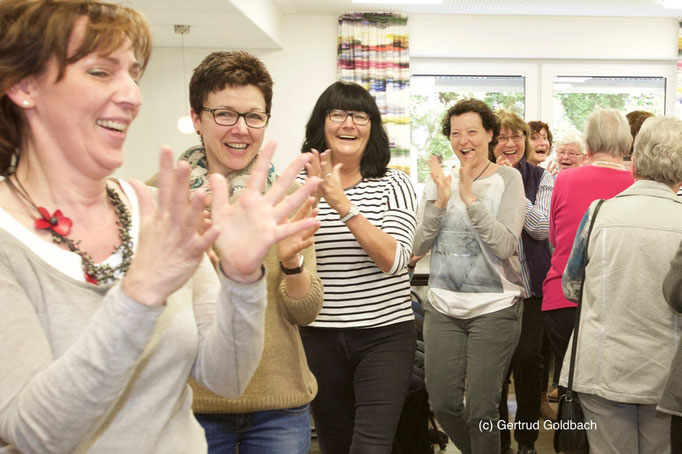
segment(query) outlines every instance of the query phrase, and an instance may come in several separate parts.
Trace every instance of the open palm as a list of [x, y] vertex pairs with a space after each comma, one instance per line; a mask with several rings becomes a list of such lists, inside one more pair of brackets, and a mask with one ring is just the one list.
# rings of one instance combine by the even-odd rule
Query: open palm
[[234, 204], [229, 205], [227, 183], [222, 175], [214, 174], [210, 175], [212, 191], [214, 198], [212, 214], [213, 225], [219, 227], [221, 233], [215, 243], [215, 247], [221, 258], [221, 266], [224, 273], [237, 281], [248, 282], [258, 279], [263, 259], [272, 245], [288, 236], [315, 226], [319, 221], [309, 217], [286, 223], [288, 216], [302, 204], [318, 186], [320, 179], [315, 177], [309, 178], [303, 186], [290, 196], [285, 197], [287, 190], [301, 170], [310, 159], [309, 154], [303, 154], [293, 161], [265, 194], [261, 194], [275, 147], [274, 142], [269, 142], [260, 153], [249, 179], [246, 188]]

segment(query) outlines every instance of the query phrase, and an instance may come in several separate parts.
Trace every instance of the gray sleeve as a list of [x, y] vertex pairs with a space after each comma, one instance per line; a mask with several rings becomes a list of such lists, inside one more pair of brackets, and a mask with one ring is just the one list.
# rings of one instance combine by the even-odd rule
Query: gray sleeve
[[194, 311], [199, 333], [199, 350], [191, 375], [202, 385], [214, 393], [226, 397], [238, 397], [245, 389], [260, 361], [264, 343], [264, 322], [266, 302], [266, 270], [257, 282], [249, 284], [240, 284], [225, 276], [218, 266], [219, 290], [216, 285], [216, 273], [206, 256], [193, 278]]
[[96, 312], [78, 340], [59, 358], [55, 359], [39, 318], [27, 295], [7, 265], [0, 264], [0, 372], [0, 439], [15, 446], [22, 453], [74, 452], [78, 446], [101, 420], [130, 380], [138, 361], [154, 331], [157, 320], [164, 308], [144, 306], [127, 297], [121, 289], [120, 283], [110, 289], [101, 302], [101, 308]]
[[525, 196], [521, 176], [519, 172], [513, 168], [501, 167], [499, 171], [505, 182], [505, 187], [496, 218], [492, 215], [481, 201], [477, 200], [467, 208], [467, 212], [472, 222], [472, 227], [498, 258], [504, 260], [512, 256], [519, 246], [519, 241], [524, 224], [525, 212]]
[[439, 230], [442, 217], [446, 211], [446, 207], [439, 208], [434, 205], [435, 197], [431, 201], [430, 193], [434, 190], [432, 181], [429, 177], [425, 186], [421, 202], [419, 206], [417, 217], [417, 226], [412, 251], [413, 255], [425, 255], [431, 248], [435, 238]]
[[671, 263], [671, 267], [664, 279], [663, 284], [663, 293], [666, 300], [672, 308], [678, 312], [682, 312], [682, 241]]

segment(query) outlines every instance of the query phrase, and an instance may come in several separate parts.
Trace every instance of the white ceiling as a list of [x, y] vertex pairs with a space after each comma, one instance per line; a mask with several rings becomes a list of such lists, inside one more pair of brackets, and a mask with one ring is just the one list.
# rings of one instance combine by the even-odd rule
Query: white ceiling
[[[656, 17], [675, 17], [682, 14], [682, 10], [667, 10], [662, 7], [661, 0], [443, 0], [442, 5], [353, 4], [351, 0], [258, 0], [275, 6], [283, 15], [336, 15], [350, 11], [399, 11], [414, 14], [516, 15], [599, 16]], [[228, 0], [128, 0], [124, 3], [143, 12], [152, 25], [155, 46], [164, 47], [181, 47], [181, 37], [173, 32], [173, 24], [186, 24], [191, 26], [191, 32], [184, 37], [185, 47], [209, 47], [231, 49], [276, 49], [279, 45]]]
[[442, 5], [397, 5], [375, 4], [355, 4], [350, 0], [270, 0], [285, 14], [337, 14], [347, 11], [400, 11], [417, 14], [473, 14], [516, 15], [559, 15], [582, 16], [624, 16], [647, 17], [674, 17], [680, 14], [680, 10], [663, 10], [661, 0], [443, 0]]

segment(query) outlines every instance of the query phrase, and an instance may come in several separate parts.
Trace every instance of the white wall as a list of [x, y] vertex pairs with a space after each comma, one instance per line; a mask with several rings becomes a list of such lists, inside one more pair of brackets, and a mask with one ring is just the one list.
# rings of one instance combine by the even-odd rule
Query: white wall
[[[272, 118], [266, 132], [266, 141], [275, 139], [278, 143], [278, 151], [273, 162], [279, 170], [298, 154], [303, 140], [305, 124], [317, 98], [325, 88], [336, 80], [336, 46], [337, 20], [335, 16], [284, 16], [282, 43], [283, 51], [247, 49], [262, 59], [270, 71], [275, 83], [273, 101]], [[189, 147], [200, 143], [196, 135], [185, 135], [178, 132], [176, 125], [178, 118], [186, 112], [187, 86], [193, 70], [209, 52], [226, 49], [202, 48], [185, 48], [186, 84], [183, 79], [182, 66], [182, 50], [177, 48], [155, 48], [145, 74], [140, 84], [143, 100], [141, 111], [131, 128], [125, 146], [124, 165], [116, 174], [126, 179], [134, 178], [143, 180], [155, 173], [158, 167], [158, 151], [162, 145], [169, 145], [177, 155]]]
[[[645, 72], [648, 67], [658, 66], [668, 75], [669, 93], [674, 96], [674, 78], [677, 55], [678, 24], [674, 18], [627, 18], [488, 16], [449, 16], [413, 15], [409, 17], [410, 52], [414, 62], [412, 70], [437, 65], [454, 68], [455, 73], [463, 74], [467, 67], [479, 61], [502, 70], [531, 63], [572, 63], [585, 66], [598, 73], [606, 68], [619, 68], [621, 63], [636, 64]], [[305, 123], [319, 94], [336, 79], [337, 16], [300, 16], [284, 15], [281, 40], [282, 50], [274, 51], [247, 49], [260, 57], [268, 67], [275, 82], [272, 118], [266, 134], [266, 140], [277, 140], [279, 145], [274, 164], [280, 168], [298, 154], [303, 139]], [[181, 50], [174, 48], [155, 48], [141, 87], [144, 104], [138, 118], [132, 127], [126, 145], [126, 163], [118, 173], [121, 177], [145, 179], [156, 171], [158, 164], [158, 148], [169, 143], [177, 154], [199, 141], [195, 135], [185, 136], [176, 131], [176, 121], [185, 111], [186, 85], [183, 79]], [[541, 73], [527, 77], [527, 83], [535, 85], [537, 95], [529, 100], [528, 114], [536, 118], [545, 118], [542, 99]], [[210, 52], [217, 49], [206, 48], [185, 50], [187, 81], [191, 76], [191, 70]]]

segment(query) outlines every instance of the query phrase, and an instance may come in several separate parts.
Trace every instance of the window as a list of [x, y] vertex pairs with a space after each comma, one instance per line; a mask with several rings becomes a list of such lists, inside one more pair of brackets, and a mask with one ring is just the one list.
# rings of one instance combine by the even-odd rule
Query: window
[[411, 104], [410, 108], [411, 124], [411, 156], [416, 159], [416, 181], [419, 185], [424, 183], [429, 173], [426, 161], [431, 154], [441, 156], [445, 164], [457, 165], [458, 161], [451, 149], [448, 139], [441, 134], [441, 121], [445, 112], [460, 99], [475, 98], [482, 100], [495, 110], [504, 108], [515, 112], [524, 118], [525, 106], [525, 78], [521, 76], [472, 76], [416, 75], [411, 78]]
[[591, 112], [600, 108], [614, 108], [627, 113], [634, 110], [645, 110], [657, 115], [665, 115], [665, 93], [666, 83], [664, 77], [604, 77], [554, 76], [553, 81], [553, 93], [552, 130], [557, 138], [571, 131], [583, 131], [586, 120]]

